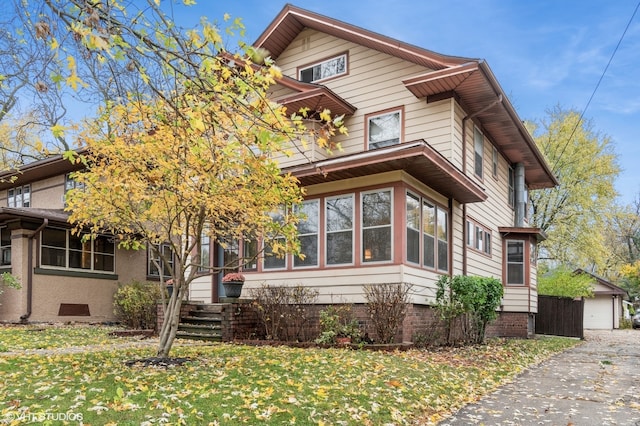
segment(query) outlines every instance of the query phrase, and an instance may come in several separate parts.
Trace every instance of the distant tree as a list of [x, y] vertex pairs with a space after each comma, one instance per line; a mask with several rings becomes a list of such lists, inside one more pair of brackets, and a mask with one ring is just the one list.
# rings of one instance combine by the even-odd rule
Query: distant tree
[[605, 225], [606, 213], [616, 197], [614, 182], [619, 173], [619, 167], [610, 139], [594, 132], [589, 121], [581, 120], [578, 111], [566, 111], [557, 107], [550, 111], [547, 119], [538, 124], [527, 123], [537, 144], [559, 182], [558, 187], [533, 191], [530, 194], [533, 226], [539, 227], [548, 235], [548, 239], [540, 244], [540, 259], [555, 264], [562, 264], [599, 270], [603, 269], [609, 253], [605, 244]]
[[621, 269], [621, 273], [620, 286], [626, 290], [629, 294], [630, 299], [635, 302], [637, 307], [637, 302], [640, 302], [640, 259], [632, 264], [623, 265]]
[[580, 297], [593, 297], [593, 278], [587, 274], [581, 273], [576, 273], [563, 265], [539, 276], [538, 279], [538, 294], [543, 295], [565, 297], [573, 298]]

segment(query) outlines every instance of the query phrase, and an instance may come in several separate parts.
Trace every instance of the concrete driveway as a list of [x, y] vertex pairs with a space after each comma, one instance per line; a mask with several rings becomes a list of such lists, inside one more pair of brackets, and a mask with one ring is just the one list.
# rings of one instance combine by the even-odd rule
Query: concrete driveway
[[474, 404], [467, 405], [452, 416], [441, 422], [440, 426], [477, 424], [482, 425], [623, 425], [640, 426], [640, 330], [586, 330], [584, 343], [529, 369], [508, 384]]

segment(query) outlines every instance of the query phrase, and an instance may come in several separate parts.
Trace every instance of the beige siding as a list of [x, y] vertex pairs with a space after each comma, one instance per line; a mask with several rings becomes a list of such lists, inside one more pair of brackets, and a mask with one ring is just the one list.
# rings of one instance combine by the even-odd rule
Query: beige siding
[[203, 276], [195, 279], [190, 285], [189, 290], [188, 298], [190, 301], [194, 301], [206, 303], [212, 303], [212, 296], [211, 292], [212, 286], [212, 280], [211, 276]]

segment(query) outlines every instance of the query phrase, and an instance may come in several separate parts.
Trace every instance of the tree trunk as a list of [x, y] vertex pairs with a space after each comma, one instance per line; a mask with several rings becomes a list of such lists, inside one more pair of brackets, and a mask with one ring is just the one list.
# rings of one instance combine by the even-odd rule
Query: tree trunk
[[179, 324], [182, 301], [184, 290], [183, 291], [184, 286], [181, 282], [180, 285], [175, 286], [172, 294], [167, 303], [164, 314], [164, 320], [159, 335], [159, 341], [157, 349], [157, 357], [162, 358], [168, 358], [171, 349], [177, 333]]

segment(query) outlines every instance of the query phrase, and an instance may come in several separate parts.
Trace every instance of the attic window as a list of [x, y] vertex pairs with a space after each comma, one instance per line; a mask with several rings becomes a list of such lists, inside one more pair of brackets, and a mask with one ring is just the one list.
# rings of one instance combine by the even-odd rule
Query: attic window
[[299, 80], [303, 82], [310, 83], [347, 73], [347, 57], [346, 53], [341, 55], [303, 68], [299, 69]]
[[400, 109], [392, 112], [369, 116], [367, 118], [367, 134], [368, 149], [373, 149], [385, 147], [401, 143], [402, 125], [402, 117]]

